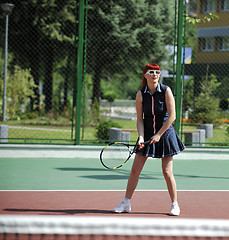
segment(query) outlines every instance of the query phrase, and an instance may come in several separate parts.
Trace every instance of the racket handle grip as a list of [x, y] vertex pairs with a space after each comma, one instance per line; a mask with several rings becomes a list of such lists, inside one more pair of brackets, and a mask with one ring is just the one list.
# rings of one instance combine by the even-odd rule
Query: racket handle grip
[[148, 144], [151, 142], [151, 139], [142, 143], [145, 144], [143, 145]]

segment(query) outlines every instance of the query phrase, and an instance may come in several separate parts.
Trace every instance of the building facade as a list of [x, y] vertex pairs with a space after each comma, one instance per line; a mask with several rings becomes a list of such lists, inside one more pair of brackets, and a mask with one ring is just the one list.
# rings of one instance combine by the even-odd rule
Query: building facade
[[203, 19], [209, 13], [215, 13], [218, 17], [211, 21], [207, 21], [203, 22], [197, 24], [197, 38], [196, 59], [196, 63], [215, 63], [219, 64], [221, 63], [226, 64], [224, 63], [229, 63], [229, 0], [198, 0], [197, 17], [199, 19]]

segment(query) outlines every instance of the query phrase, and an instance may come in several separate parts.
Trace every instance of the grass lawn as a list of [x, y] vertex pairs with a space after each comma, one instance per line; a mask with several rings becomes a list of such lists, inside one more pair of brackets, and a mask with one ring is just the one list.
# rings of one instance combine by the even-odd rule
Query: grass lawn
[[[9, 138], [9, 142], [16, 143], [49, 143], [72, 144], [75, 142], [71, 139], [75, 139], [75, 131], [74, 127], [72, 133], [72, 128], [70, 123], [65, 125], [61, 123], [58, 127], [58, 122], [53, 125], [55, 126], [49, 125], [39, 124], [39, 122], [36, 122], [37, 126], [34, 123], [30, 124], [20, 123], [20, 121], [8, 121], [3, 123], [1, 121], [0, 124], [4, 124], [9, 126], [9, 133], [8, 131]], [[206, 143], [211, 143], [211, 145], [207, 144], [205, 145], [208, 146], [229, 143], [229, 138], [226, 134], [226, 124], [219, 127], [214, 127], [213, 132], [214, 137], [210, 139], [206, 139]], [[95, 136], [96, 132], [95, 127], [85, 127], [83, 130], [81, 127], [81, 137], [85, 142], [98, 143], [98, 138], [97, 140]], [[136, 129], [136, 121], [128, 120], [112, 120], [119, 124], [122, 128], [127, 129]], [[130, 141], [135, 142], [138, 136], [137, 132], [130, 132]], [[196, 126], [184, 125], [182, 129], [196, 129]], [[182, 137], [183, 142], [185, 137]]]
[[58, 126], [47, 125], [39, 124], [39, 121], [36, 121], [37, 125], [33, 122], [25, 124], [25, 122], [15, 121], [8, 121], [6, 122], [0, 122], [0, 124], [8, 125], [9, 126], [8, 131], [9, 143], [50, 143], [73, 144], [72, 138], [74, 133], [72, 135], [71, 127], [70, 125], [65, 127], [61, 125], [62, 126]]
[[[207, 146], [218, 145], [225, 145], [226, 143], [229, 144], [229, 137], [227, 137], [226, 132], [226, 124], [223, 125], [219, 127], [214, 127], [213, 131], [213, 135], [214, 137], [209, 139], [205, 139], [206, 143], [210, 143], [205, 145]], [[127, 129], [136, 129], [136, 121], [126, 120], [112, 120], [115, 122], [119, 124], [122, 128]], [[84, 140], [90, 140], [95, 139], [95, 128], [85, 128], [84, 133]], [[137, 141], [138, 136], [137, 132], [130, 132], [130, 141], [135, 142]], [[183, 129], [185, 130], [189, 130], [196, 129], [196, 126], [187, 125], [183, 125]], [[184, 135], [182, 135], [182, 141], [184, 141]]]

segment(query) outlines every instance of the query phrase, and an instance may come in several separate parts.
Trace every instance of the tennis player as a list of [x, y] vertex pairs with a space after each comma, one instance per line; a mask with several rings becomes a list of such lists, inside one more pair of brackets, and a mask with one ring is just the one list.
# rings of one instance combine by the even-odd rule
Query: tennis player
[[[178, 216], [180, 213], [180, 209], [178, 203], [176, 185], [175, 179], [173, 173], [173, 155], [177, 154], [182, 151], [185, 147], [172, 125], [176, 117], [175, 110], [175, 101], [171, 89], [167, 86], [159, 83], [161, 71], [160, 67], [154, 63], [150, 63], [144, 67], [143, 72], [142, 89], [137, 93], [136, 98], [137, 124], [138, 136], [139, 136], [138, 140], [139, 148], [136, 153], [131, 172], [129, 177], [125, 195], [125, 198], [113, 211], [117, 213], [130, 212], [131, 210], [131, 206], [130, 201], [137, 185], [139, 178], [139, 176], [148, 157], [157, 158], [162, 158], [162, 169], [172, 203], [170, 215]], [[144, 146], [143, 142], [152, 139], [149, 145]]]

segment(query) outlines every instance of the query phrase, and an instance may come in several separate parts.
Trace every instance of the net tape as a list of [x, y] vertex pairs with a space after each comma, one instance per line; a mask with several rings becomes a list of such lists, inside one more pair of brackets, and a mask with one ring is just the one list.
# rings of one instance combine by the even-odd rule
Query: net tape
[[76, 234], [81, 235], [85, 234], [96, 235], [96, 234], [103, 235], [144, 236], [176, 236], [215, 237], [229, 237], [229, 220], [203, 219], [186, 219], [178, 218], [180, 219], [164, 218], [142, 218], [134, 217], [136, 218], [124, 217], [90, 217], [68, 216], [48, 216], [14, 215], [0, 215], [0, 233], [36, 234], [67, 234], [72, 235]]

